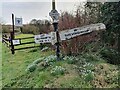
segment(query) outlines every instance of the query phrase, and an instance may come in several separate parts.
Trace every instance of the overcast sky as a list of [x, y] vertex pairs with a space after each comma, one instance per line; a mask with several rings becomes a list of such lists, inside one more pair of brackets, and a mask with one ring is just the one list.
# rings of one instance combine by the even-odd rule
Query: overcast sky
[[[28, 23], [33, 19], [51, 19], [49, 15], [49, 11], [50, 12], [52, 8], [51, 3], [52, 0], [44, 0], [44, 3], [43, 0], [9, 0], [9, 3], [8, 0], [3, 0], [2, 2], [2, 6], [0, 2], [0, 9], [3, 9], [1, 10], [0, 11], [3, 11], [0, 13], [1, 17], [0, 15], [1, 18], [0, 19], [5, 20], [3, 21], [7, 24], [11, 24], [12, 20], [11, 22], [11, 14], [14, 13], [16, 17], [22, 17], [23, 19], [23, 23]], [[79, 5], [80, 2], [85, 2], [85, 0], [56, 0], [56, 8], [60, 14], [61, 11], [68, 11], [74, 13], [76, 6]]]

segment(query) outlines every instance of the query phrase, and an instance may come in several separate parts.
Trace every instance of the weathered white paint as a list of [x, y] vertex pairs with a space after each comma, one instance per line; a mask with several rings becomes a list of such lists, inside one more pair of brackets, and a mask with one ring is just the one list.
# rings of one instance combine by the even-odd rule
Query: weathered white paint
[[[85, 26], [76, 28], [62, 31], [59, 32], [60, 38], [60, 40], [66, 40], [76, 37], [80, 35], [88, 34], [94, 31], [97, 31], [106, 29], [105, 25], [102, 23], [98, 23], [96, 24], [87, 25]], [[53, 46], [57, 41], [56, 32], [52, 32], [48, 34], [44, 34], [36, 35], [34, 36], [35, 42], [36, 43], [51, 43]]]
[[50, 15], [53, 20], [53, 22], [58, 22], [59, 20], [59, 15], [60, 15], [57, 10], [51, 10], [50, 14], [49, 12], [49, 17]]
[[34, 37], [35, 43], [51, 43], [51, 35], [49, 34], [41, 34], [39, 35], [35, 35]]
[[18, 39], [16, 40], [12, 40], [13, 44], [13, 45], [17, 45], [20, 44], [20, 40]]
[[81, 27], [67, 30], [62, 31], [59, 33], [60, 37], [61, 40], [65, 40], [73, 38], [77, 36], [85, 34], [90, 33], [93, 31], [103, 30], [106, 29], [105, 25], [102, 23], [96, 23], [98, 24], [93, 24]]
[[57, 41], [57, 39], [56, 32], [51, 32], [51, 44], [54, 45]]

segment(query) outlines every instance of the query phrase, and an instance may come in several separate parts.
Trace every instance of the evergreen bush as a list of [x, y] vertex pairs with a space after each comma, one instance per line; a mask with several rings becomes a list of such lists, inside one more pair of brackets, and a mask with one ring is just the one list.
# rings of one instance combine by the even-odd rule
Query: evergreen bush
[[120, 64], [120, 55], [116, 50], [108, 48], [104, 48], [104, 49], [100, 51], [100, 54], [103, 55], [101, 56], [107, 60], [107, 62], [109, 62], [111, 64], [117, 64], [115, 65]]

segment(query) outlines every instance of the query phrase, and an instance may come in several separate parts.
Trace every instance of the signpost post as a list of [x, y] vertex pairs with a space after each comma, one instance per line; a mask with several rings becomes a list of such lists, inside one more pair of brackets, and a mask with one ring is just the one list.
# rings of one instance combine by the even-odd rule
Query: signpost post
[[59, 42], [59, 38], [58, 25], [59, 14], [55, 8], [55, 0], [52, 0], [52, 9], [50, 13], [49, 14], [53, 20], [54, 32], [55, 30], [56, 34], [57, 42], [55, 43], [56, 47], [56, 52], [57, 60], [60, 60], [60, 51], [59, 47], [60, 43]]
[[[14, 46], [15, 44], [19, 44], [19, 40], [14, 40], [15, 39], [15, 29], [14, 28], [15, 28], [15, 25], [16, 27], [20, 27], [21, 29], [23, 29], [21, 28], [24, 25], [22, 24], [22, 18], [15, 18], [15, 20], [14, 20], [14, 14], [12, 14], [12, 28], [13, 28], [13, 31], [10, 33], [10, 36], [11, 36], [10, 41], [11, 41], [11, 51], [13, 55], [15, 53]], [[14, 22], [15, 21], [15, 22]]]
[[11, 37], [10, 42], [11, 40], [11, 51], [13, 55], [15, 53], [14, 48], [14, 46], [12, 40], [15, 38], [14, 33], [15, 33], [14, 28], [14, 14], [12, 14], [12, 25], [13, 31], [10, 33]]

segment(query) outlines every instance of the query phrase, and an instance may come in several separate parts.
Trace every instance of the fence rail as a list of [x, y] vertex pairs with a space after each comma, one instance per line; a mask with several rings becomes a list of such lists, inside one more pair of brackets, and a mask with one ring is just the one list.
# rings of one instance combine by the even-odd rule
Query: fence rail
[[10, 49], [11, 44], [10, 43], [10, 39], [3, 35], [2, 38], [2, 42], [6, 44], [8, 48], [9, 47]]
[[[26, 43], [22, 43], [14, 45], [15, 46], [23, 45], [28, 44], [32, 44], [36, 42], [24, 42]], [[20, 41], [21, 43], [21, 40]]]
[[18, 50], [28, 49], [37, 47], [41, 47], [39, 46], [33, 46], [29, 47], [25, 47], [16, 49], [14, 49], [15, 51]]
[[[32, 39], [33, 38], [34, 40], [34, 37], [29, 37], [21, 38], [17, 38], [13, 39], [11, 38], [13, 34], [11, 34], [11, 35], [8, 39], [6, 35], [3, 35], [2, 38], [2, 43], [6, 44], [7, 47], [10, 48], [10, 49], [13, 55], [14, 53], [12, 52], [15, 52], [17, 50], [30, 49], [31, 48], [40, 47], [40, 44], [39, 46], [37, 45], [38, 46], [33, 45], [35, 46], [31, 46], [27, 47], [29, 46], [16, 48], [13, 47], [22, 45], [31, 44], [35, 44], [35, 41], [31, 41], [30, 43], [30, 41], [26, 42], [21, 42], [22, 39], [23, 40], [28, 39]], [[19, 44], [17, 44], [13, 45], [13, 40], [19, 40], [20, 42]]]

